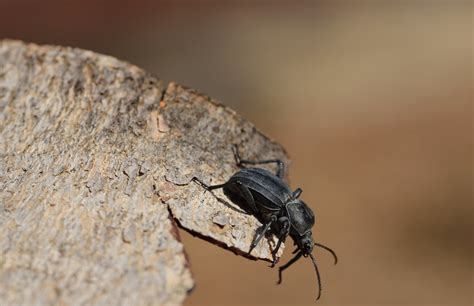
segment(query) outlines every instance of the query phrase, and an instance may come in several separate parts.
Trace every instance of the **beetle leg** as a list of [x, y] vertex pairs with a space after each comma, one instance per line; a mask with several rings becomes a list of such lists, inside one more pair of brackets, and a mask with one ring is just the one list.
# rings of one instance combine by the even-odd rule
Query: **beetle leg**
[[270, 221], [266, 224], [265, 224], [264, 228], [257, 236], [251, 244], [250, 248], [248, 253], [250, 254], [255, 247], [257, 246], [260, 241], [270, 229], [271, 224], [277, 220], [276, 216], [272, 216]]
[[295, 188], [295, 192], [294, 190], [292, 196], [294, 198], [292, 199], [297, 199], [301, 194], [302, 193], [302, 189], [301, 188], [297, 188], [296, 190]]
[[278, 235], [279, 239], [275, 248], [273, 252], [272, 253], [274, 258], [271, 267], [273, 267], [278, 263], [279, 259], [277, 256], [280, 247], [282, 242], [284, 242], [286, 238], [289, 234], [290, 227], [290, 223], [287, 217], [282, 217], [278, 219], [279, 223], [283, 224], [282, 228]]
[[224, 183], [225, 184], [212, 185], [207, 187], [208, 190], [212, 190], [221, 188], [225, 187], [226, 184]]
[[272, 159], [270, 160], [251, 161], [249, 160], [240, 160], [240, 163], [237, 165], [242, 166], [243, 164], [247, 164], [256, 165], [261, 164], [276, 163], [277, 165], [277, 170], [275, 174], [277, 176], [280, 178], [283, 178], [284, 174], [285, 167], [284, 162], [278, 159]]
[[288, 262], [284, 265], [279, 267], [279, 278], [277, 282], [277, 284], [281, 284], [282, 280], [282, 272], [290, 266], [300, 258], [303, 254], [302, 252], [299, 252]]
[[245, 160], [241, 159], [236, 145], [233, 146], [233, 151], [236, 162], [239, 167], [241, 167], [245, 164], [256, 165], [261, 164], [276, 163], [277, 165], [277, 169], [276, 174], [279, 178], [283, 178], [285, 169], [285, 165], [283, 161], [279, 159], [274, 159], [255, 161]]
[[225, 187], [226, 183], [222, 184], [214, 185], [208, 185], [206, 184], [196, 177], [193, 177], [192, 180], [193, 181], [197, 182], [199, 184], [204, 188], [210, 191], [211, 190], [217, 189]]
[[255, 201], [252, 194], [248, 188], [248, 187], [241, 183], [242, 182], [236, 181], [238, 187], [237, 187], [240, 192], [242, 196], [246, 202], [250, 207], [253, 212], [256, 213], [258, 212]]
[[216, 185], [208, 185], [202, 181], [198, 178], [196, 177], [194, 177], [190, 180], [196, 182], [204, 188], [208, 190], [210, 190], [220, 188], [224, 186], [226, 184]]

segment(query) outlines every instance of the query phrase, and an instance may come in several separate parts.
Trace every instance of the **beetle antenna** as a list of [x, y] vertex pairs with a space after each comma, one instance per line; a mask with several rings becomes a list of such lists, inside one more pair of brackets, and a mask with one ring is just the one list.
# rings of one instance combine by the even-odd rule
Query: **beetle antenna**
[[303, 254], [304, 253], [300, 252], [295, 256], [288, 262], [284, 265], [279, 267], [279, 278], [277, 284], [281, 284], [282, 280], [282, 272], [290, 266], [300, 258]]
[[336, 265], [338, 261], [338, 258], [335, 252], [330, 248], [322, 244], [318, 243], [314, 243], [314, 245], [324, 249], [331, 253], [333, 256], [334, 260], [334, 264]]
[[318, 267], [315, 259], [311, 253], [309, 253], [309, 255], [312, 261], [317, 275], [318, 285], [318, 295], [316, 300], [318, 300], [320, 299], [322, 290], [321, 279]]

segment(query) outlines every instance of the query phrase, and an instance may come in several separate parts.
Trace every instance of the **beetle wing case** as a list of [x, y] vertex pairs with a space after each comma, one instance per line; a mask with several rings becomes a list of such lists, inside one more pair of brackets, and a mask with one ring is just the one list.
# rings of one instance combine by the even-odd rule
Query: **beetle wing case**
[[237, 172], [230, 178], [229, 183], [237, 183], [239, 182], [250, 190], [256, 202], [257, 202], [262, 206], [269, 210], [280, 210], [290, 199], [292, 194], [290, 189], [284, 181], [272, 173], [264, 169], [258, 168], [244, 168]]

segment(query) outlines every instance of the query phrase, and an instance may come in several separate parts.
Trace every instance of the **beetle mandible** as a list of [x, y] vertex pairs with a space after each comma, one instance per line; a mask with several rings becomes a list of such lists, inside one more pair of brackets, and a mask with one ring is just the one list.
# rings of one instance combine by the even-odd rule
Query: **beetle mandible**
[[[287, 236], [291, 236], [296, 246], [293, 254], [297, 253], [289, 262], [279, 267], [279, 279], [277, 283], [280, 284], [282, 279], [282, 272], [302, 257], [310, 257], [316, 272], [318, 284], [318, 300], [321, 295], [321, 279], [315, 258], [312, 254], [313, 247], [317, 246], [330, 252], [333, 256], [336, 264], [338, 259], [334, 251], [328, 247], [319, 243], [314, 243], [311, 229], [315, 222], [315, 216], [313, 212], [299, 197], [303, 189], [297, 188], [293, 192], [284, 180], [285, 165], [282, 160], [276, 159], [253, 161], [241, 159], [237, 148], [234, 144], [233, 151], [237, 164], [241, 169], [237, 172], [225, 183], [216, 185], [207, 185], [196, 178], [192, 178], [209, 191], [222, 188], [226, 196], [234, 202], [243, 203], [245, 209], [249, 211], [263, 223], [263, 230], [258, 233], [251, 244], [249, 254], [269, 231], [278, 237], [277, 245], [272, 252], [273, 256], [272, 268], [278, 262], [277, 253], [281, 245], [285, 240]], [[277, 169], [275, 174], [264, 169], [255, 167], [245, 168], [244, 165], [270, 164], [271, 163], [277, 164]]]

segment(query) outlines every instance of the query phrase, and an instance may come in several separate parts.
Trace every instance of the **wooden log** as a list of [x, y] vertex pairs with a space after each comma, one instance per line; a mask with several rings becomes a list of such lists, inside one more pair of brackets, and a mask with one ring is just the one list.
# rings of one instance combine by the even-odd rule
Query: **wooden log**
[[[165, 86], [162, 81], [139, 68], [111, 57], [84, 50], [54, 46], [42, 46], [7, 40], [0, 42], [0, 305], [180, 305], [194, 285], [187, 258], [178, 235], [177, 224], [196, 235], [245, 256], [255, 233], [261, 225], [253, 216], [243, 213], [232, 202], [228, 205], [217, 199], [226, 197], [219, 191], [209, 192], [190, 180], [195, 176], [208, 183], [222, 183], [237, 170], [231, 150], [232, 144], [237, 144], [245, 158], [288, 158], [281, 147], [256, 130], [253, 125], [228, 108], [204, 95], [173, 83]], [[253, 251], [251, 257], [270, 260], [275, 238], [271, 237]]]

